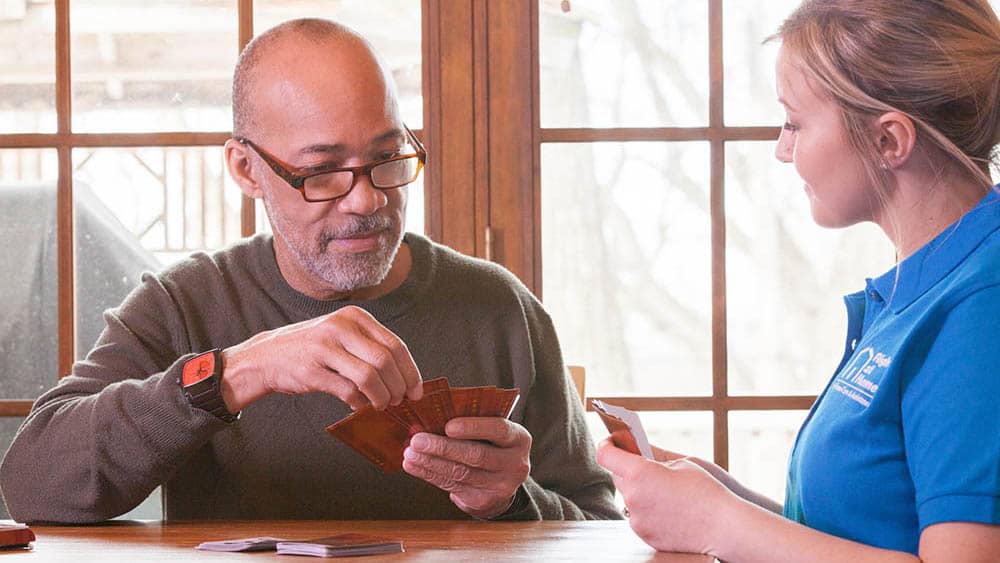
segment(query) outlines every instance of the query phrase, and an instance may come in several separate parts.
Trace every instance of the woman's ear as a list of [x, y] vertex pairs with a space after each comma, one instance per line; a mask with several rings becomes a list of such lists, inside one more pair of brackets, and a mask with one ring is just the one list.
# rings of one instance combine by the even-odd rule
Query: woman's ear
[[247, 197], [256, 199], [263, 198], [263, 192], [257, 181], [253, 176], [249, 156], [248, 146], [232, 138], [227, 140], [224, 146], [226, 164], [230, 174], [233, 179]]
[[912, 120], [902, 112], [886, 112], [877, 118], [874, 134], [876, 135], [875, 143], [885, 168], [893, 169], [905, 164], [913, 154], [916, 142], [916, 129]]

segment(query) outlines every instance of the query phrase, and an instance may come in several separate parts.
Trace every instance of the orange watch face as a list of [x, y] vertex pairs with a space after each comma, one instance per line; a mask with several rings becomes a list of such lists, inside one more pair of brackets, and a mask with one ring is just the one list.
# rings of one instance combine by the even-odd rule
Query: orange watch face
[[214, 364], [215, 360], [213, 352], [207, 352], [196, 357], [186, 362], [182, 370], [182, 383], [185, 387], [199, 382], [214, 374]]

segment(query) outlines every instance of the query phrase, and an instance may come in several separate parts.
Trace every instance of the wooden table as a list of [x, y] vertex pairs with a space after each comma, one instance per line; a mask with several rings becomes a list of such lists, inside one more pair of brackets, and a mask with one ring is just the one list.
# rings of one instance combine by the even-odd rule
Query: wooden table
[[247, 563], [281, 560], [304, 562], [323, 559], [297, 556], [278, 556], [273, 552], [243, 553], [224, 553], [195, 550], [194, 546], [205, 541], [261, 536], [271, 536], [292, 539], [310, 539], [348, 531], [360, 532], [402, 541], [406, 552], [402, 554], [338, 559], [356, 561], [533, 561], [659, 561], [671, 563], [710, 563], [714, 558], [701, 555], [657, 552], [642, 542], [623, 521], [559, 522], [372, 521], [214, 521], [167, 523], [159, 521], [115, 521], [105, 524], [89, 526], [31, 526], [37, 538], [30, 550], [0, 551], [0, 563], [56, 561], [74, 563], [91, 561], [136, 563], [148, 561], [205, 561]]

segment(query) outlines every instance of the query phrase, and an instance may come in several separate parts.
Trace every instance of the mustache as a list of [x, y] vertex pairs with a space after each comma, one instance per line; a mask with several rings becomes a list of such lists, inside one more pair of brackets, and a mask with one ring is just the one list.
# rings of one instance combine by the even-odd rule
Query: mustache
[[373, 215], [371, 216], [364, 216], [352, 217], [349, 223], [341, 225], [336, 228], [325, 230], [318, 235], [319, 241], [324, 247], [330, 242], [337, 239], [359, 236], [373, 231], [388, 230], [392, 228], [394, 223], [390, 217], [381, 215]]

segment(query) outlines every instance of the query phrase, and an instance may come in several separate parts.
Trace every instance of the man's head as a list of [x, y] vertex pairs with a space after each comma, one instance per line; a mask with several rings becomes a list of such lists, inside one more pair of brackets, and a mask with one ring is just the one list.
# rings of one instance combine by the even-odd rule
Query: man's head
[[316, 18], [288, 21], [259, 35], [242, 53], [233, 78], [234, 139], [226, 143], [226, 159], [231, 173], [246, 195], [263, 199], [275, 236], [275, 251], [283, 274], [298, 288], [312, 294], [331, 296], [351, 295], [382, 283], [392, 267], [401, 242], [406, 202], [405, 188], [384, 190], [374, 188], [369, 175], [359, 174], [348, 193], [330, 201], [310, 202], [269, 166], [265, 157], [303, 173], [319, 167], [353, 167], [414, 151], [400, 119], [393, 81], [366, 40], [342, 25]]

